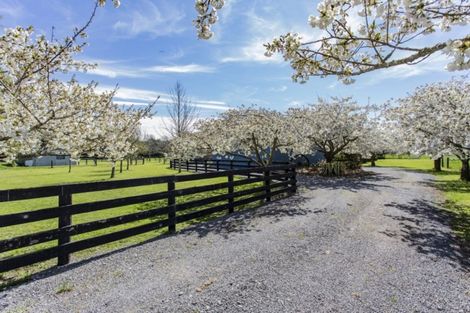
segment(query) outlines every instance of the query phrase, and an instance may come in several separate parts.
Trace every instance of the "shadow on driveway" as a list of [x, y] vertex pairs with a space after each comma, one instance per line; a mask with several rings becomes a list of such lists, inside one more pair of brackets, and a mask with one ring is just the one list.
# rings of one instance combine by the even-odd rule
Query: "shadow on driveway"
[[463, 246], [461, 241], [452, 232], [450, 227], [452, 219], [451, 213], [445, 211], [432, 202], [417, 199], [405, 204], [401, 204], [394, 202], [384, 205], [404, 212], [405, 214], [396, 215], [384, 214], [385, 216], [398, 221], [401, 229], [399, 233], [388, 231], [381, 232], [390, 237], [398, 238], [405, 242], [410, 246], [415, 248], [417, 252], [441, 259], [447, 259], [452, 266], [463, 269], [466, 273], [470, 271], [470, 255], [468, 249]]
[[392, 188], [385, 183], [399, 179], [398, 178], [388, 175], [368, 171], [356, 176], [342, 177], [327, 177], [317, 176], [299, 175], [298, 177], [299, 185], [311, 190], [323, 189], [330, 190], [340, 190], [338, 189], [347, 190], [353, 192], [357, 192], [364, 189], [376, 191], [380, 188]]

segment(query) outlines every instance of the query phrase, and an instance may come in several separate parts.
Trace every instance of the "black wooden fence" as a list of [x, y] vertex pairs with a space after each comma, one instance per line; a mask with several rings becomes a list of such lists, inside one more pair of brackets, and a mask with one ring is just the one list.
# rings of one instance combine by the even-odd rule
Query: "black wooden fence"
[[[246, 160], [210, 159], [204, 159], [182, 160], [174, 159], [170, 161], [170, 168], [178, 169], [181, 168], [182, 170], [200, 172], [205, 172], [205, 173], [224, 170], [229, 170], [251, 168], [260, 166], [255, 162], [250, 160]], [[284, 165], [291, 164], [288, 162], [278, 162], [274, 161], [272, 165]]]
[[[83, 183], [23, 189], [4, 190], [0, 191], [0, 202], [6, 202], [58, 196], [58, 206], [19, 213], [0, 215], [0, 231], [5, 227], [53, 219], [58, 219], [58, 228], [7, 239], [0, 240], [0, 253], [56, 240], [57, 245], [35, 251], [0, 259], [0, 272], [6, 271], [55, 258], [58, 258], [58, 265], [69, 264], [70, 254], [79, 251], [136, 235], [167, 227], [169, 232], [175, 232], [177, 224], [225, 210], [231, 214], [235, 208], [258, 201], [270, 201], [272, 196], [288, 196], [296, 192], [296, 174], [295, 165], [275, 165], [277, 166], [251, 168], [175, 176], [166, 176], [102, 182]], [[128, 197], [84, 203], [73, 204], [72, 196], [76, 194], [148, 185], [167, 184], [167, 191]], [[138, 212], [79, 224], [72, 224], [72, 216], [79, 214], [165, 199], [168, 205]], [[159, 216], [164, 219], [85, 239], [75, 241], [71, 240], [71, 236], [82, 234], [119, 225], [151, 218]], [[226, 182], [180, 189], [175, 189], [175, 183], [201, 180], [226, 176]], [[179, 203], [178, 197], [225, 189], [227, 192], [216, 196], [210, 195], [201, 199]], [[258, 182], [264, 183], [244, 190], [234, 191], [234, 187]], [[217, 204], [208, 208], [196, 209], [213, 203]], [[188, 214], [183, 211], [193, 209]]]

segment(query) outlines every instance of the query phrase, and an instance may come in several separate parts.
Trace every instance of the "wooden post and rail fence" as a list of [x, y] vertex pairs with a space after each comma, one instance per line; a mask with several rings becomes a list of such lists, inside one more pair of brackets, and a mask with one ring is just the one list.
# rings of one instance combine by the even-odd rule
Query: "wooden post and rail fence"
[[[48, 220], [57, 220], [57, 228], [37, 232], [0, 240], [0, 272], [3, 272], [56, 258], [58, 265], [64, 265], [70, 262], [70, 254], [79, 251], [167, 227], [169, 233], [175, 232], [177, 224], [219, 212], [224, 211], [231, 214], [237, 208], [260, 201], [267, 202], [274, 198], [290, 196], [296, 192], [296, 169], [294, 164], [275, 165], [267, 167], [250, 167], [251, 163], [242, 165], [236, 161], [229, 161], [228, 166], [223, 162], [195, 162], [185, 163], [186, 170], [205, 171], [202, 173], [86, 183], [71, 184], [22, 189], [0, 190], [0, 232], [8, 227]], [[84, 203], [73, 203], [73, 196], [78, 194], [161, 184], [166, 185], [166, 191]], [[75, 215], [116, 208], [129, 205], [152, 202], [158, 200], [165, 201], [166, 205], [151, 208], [124, 215], [76, 224], [72, 222]], [[43, 198], [57, 197], [57, 206], [46, 208], [7, 214], [2, 214], [1, 203]], [[148, 221], [148, 223], [98, 235], [86, 239], [72, 240], [72, 236], [143, 220]], [[178, 183], [202, 180], [213, 178], [227, 178], [226, 182], [221, 182], [180, 189], [176, 188]], [[1, 257], [14, 250], [54, 241], [56, 245], [18, 254]], [[201, 199], [187, 201], [182, 196], [202, 194]], [[252, 187], [236, 191], [234, 187], [245, 186], [255, 183]], [[216, 195], [207, 194], [208, 191], [223, 191]], [[171, 161], [173, 167], [175, 161]]]

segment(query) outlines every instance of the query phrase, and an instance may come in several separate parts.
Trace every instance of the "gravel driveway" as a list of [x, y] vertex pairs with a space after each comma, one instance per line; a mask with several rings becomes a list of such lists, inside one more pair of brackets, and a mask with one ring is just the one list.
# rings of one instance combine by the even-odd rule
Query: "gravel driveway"
[[373, 170], [374, 174], [358, 179], [335, 179], [299, 177], [301, 186], [296, 197], [186, 230], [176, 235], [151, 242], [116, 253], [49, 272], [33, 281], [0, 294], [0, 312], [254, 312], [470, 312], [470, 268], [461, 254], [448, 226], [448, 218], [438, 209], [439, 193], [429, 186], [432, 176], [400, 170], [382, 168]]

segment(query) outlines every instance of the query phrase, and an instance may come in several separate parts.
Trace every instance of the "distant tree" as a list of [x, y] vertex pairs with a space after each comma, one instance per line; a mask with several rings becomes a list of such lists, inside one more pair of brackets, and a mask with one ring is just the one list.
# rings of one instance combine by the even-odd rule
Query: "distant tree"
[[165, 126], [166, 130], [171, 138], [179, 137], [184, 134], [189, 132], [196, 121], [198, 117], [198, 112], [196, 106], [194, 106], [189, 98], [186, 93], [186, 90], [181, 83], [177, 81], [174, 87], [170, 91], [171, 103], [167, 105], [167, 111], [169, 115], [169, 121], [165, 122]]
[[333, 97], [329, 100], [319, 98], [318, 102], [309, 106], [301, 108], [291, 108], [288, 112], [288, 117], [294, 127], [296, 141], [293, 146], [296, 153], [303, 154], [308, 154], [314, 151], [319, 151], [324, 155], [326, 162], [331, 163], [337, 155], [342, 152], [354, 153], [360, 152], [357, 145], [358, 141], [366, 132], [366, 126], [370, 109], [368, 106], [361, 106], [349, 98], [341, 98]]
[[168, 152], [169, 150], [169, 141], [165, 139], [158, 139], [153, 136], [147, 136], [141, 141], [145, 145], [149, 155], [156, 156], [161, 156]]
[[253, 106], [247, 107], [242, 107], [226, 111], [220, 114], [217, 118], [202, 120], [197, 123], [195, 132], [185, 135], [179, 140], [172, 141], [172, 155], [184, 160], [198, 156], [217, 154], [229, 156], [240, 156], [252, 161], [254, 164], [263, 165], [268, 165], [272, 164], [275, 151], [290, 153], [291, 144], [294, 140], [291, 136], [293, 132], [291, 131], [292, 125], [286, 121], [285, 115], [276, 111]]
[[406, 139], [414, 153], [425, 153], [436, 159], [445, 154], [455, 154], [461, 161], [461, 180], [470, 181], [470, 97], [470, 83], [467, 77], [450, 81], [429, 84], [419, 87], [407, 97], [398, 100], [398, 106], [391, 111], [391, 115], [404, 130], [403, 132], [407, 134]]

